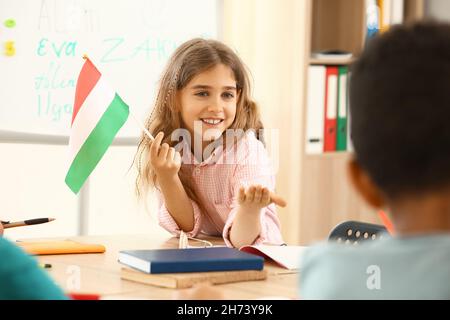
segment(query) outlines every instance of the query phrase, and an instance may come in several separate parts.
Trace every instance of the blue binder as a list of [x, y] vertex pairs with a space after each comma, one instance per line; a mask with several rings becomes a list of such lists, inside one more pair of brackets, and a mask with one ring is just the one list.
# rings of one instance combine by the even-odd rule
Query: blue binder
[[213, 247], [211, 248], [168, 249], [144, 250], [134, 250], [120, 251], [118, 261], [123, 264], [146, 273], [155, 274], [162, 273], [199, 272], [212, 271], [226, 271], [249, 270], [263, 270], [264, 258], [232, 248], [224, 247]]

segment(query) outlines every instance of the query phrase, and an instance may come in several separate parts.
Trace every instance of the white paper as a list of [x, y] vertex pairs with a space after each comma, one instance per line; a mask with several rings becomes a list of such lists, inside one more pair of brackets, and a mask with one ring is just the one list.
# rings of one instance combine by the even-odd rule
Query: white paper
[[266, 256], [270, 258], [284, 268], [291, 270], [298, 270], [300, 266], [302, 254], [307, 247], [303, 246], [294, 246], [260, 245], [254, 245], [250, 246], [244, 246], [239, 249], [243, 251], [260, 255]]

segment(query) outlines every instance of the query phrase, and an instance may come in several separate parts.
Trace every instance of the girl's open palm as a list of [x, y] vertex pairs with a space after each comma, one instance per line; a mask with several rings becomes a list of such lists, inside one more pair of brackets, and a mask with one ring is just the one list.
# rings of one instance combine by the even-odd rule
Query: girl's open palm
[[174, 148], [169, 146], [166, 142], [161, 145], [162, 140], [165, 133], [159, 132], [152, 143], [150, 147], [150, 161], [153, 168], [157, 176], [162, 177], [172, 177], [177, 175], [180, 169], [181, 165], [181, 157], [178, 151], [177, 153]]
[[246, 189], [242, 186], [239, 190], [238, 199], [238, 204], [243, 207], [250, 209], [260, 209], [267, 206], [272, 203], [274, 203], [282, 207], [286, 207], [286, 201], [279, 196], [271, 192], [267, 188], [260, 185], [253, 185]]

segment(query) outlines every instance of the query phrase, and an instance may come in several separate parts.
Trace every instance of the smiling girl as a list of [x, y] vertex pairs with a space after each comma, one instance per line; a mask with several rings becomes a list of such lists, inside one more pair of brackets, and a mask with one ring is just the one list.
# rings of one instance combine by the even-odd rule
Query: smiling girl
[[153, 142], [143, 133], [136, 155], [138, 174], [136, 183], [138, 196], [145, 197], [150, 188], [155, 186], [161, 201], [158, 217], [160, 225], [173, 234], [179, 234], [182, 229], [191, 238], [200, 233], [215, 236], [221, 235], [228, 246], [240, 247], [244, 245], [268, 242], [278, 244], [283, 243], [275, 205], [286, 206], [285, 200], [274, 194], [275, 178], [262, 139], [262, 125], [257, 107], [250, 97], [250, 84], [244, 65], [236, 54], [224, 44], [213, 40], [193, 39], [181, 45], [172, 56], [162, 76], [154, 109], [146, 123], [146, 128], [156, 137]]

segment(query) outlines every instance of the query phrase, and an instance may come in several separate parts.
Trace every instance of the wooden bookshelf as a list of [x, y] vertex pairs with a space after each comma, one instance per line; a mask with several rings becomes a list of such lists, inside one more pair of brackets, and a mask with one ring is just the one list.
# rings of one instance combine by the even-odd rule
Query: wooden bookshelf
[[[344, 220], [356, 220], [374, 223], [381, 223], [376, 214], [375, 210], [367, 206], [356, 193], [351, 185], [347, 176], [347, 164], [352, 155], [352, 152], [333, 152], [314, 155], [306, 154], [304, 149], [302, 153], [301, 166], [300, 215], [298, 232], [299, 236], [298, 241], [301, 245], [325, 239], [333, 227]], [[307, 75], [308, 66], [312, 64], [335, 65], [349, 65], [355, 58], [347, 60], [335, 60], [311, 59], [311, 52], [333, 49], [349, 51], [357, 58], [363, 49], [365, 41], [365, 1], [357, 0], [310, 0], [310, 20], [307, 36], [305, 70], [305, 83], [308, 82]], [[423, 18], [424, 0], [404, 0], [404, 24]], [[302, 128], [304, 137], [306, 137], [306, 110], [307, 92], [305, 84], [303, 107], [303, 119]]]
[[340, 158], [346, 158], [353, 153], [346, 151], [336, 151], [334, 152], [327, 152], [320, 154], [305, 154], [305, 158], [310, 159], [316, 159], [329, 158], [333, 159]]
[[345, 59], [346, 60], [336, 59], [324, 59], [310, 58], [309, 60], [309, 64], [314, 65], [348, 65], [355, 61], [355, 58]]
[[334, 49], [347, 51], [357, 55], [362, 50], [365, 31], [364, 23], [365, 1], [357, 0], [312, 0], [312, 10], [311, 37], [310, 52]]

